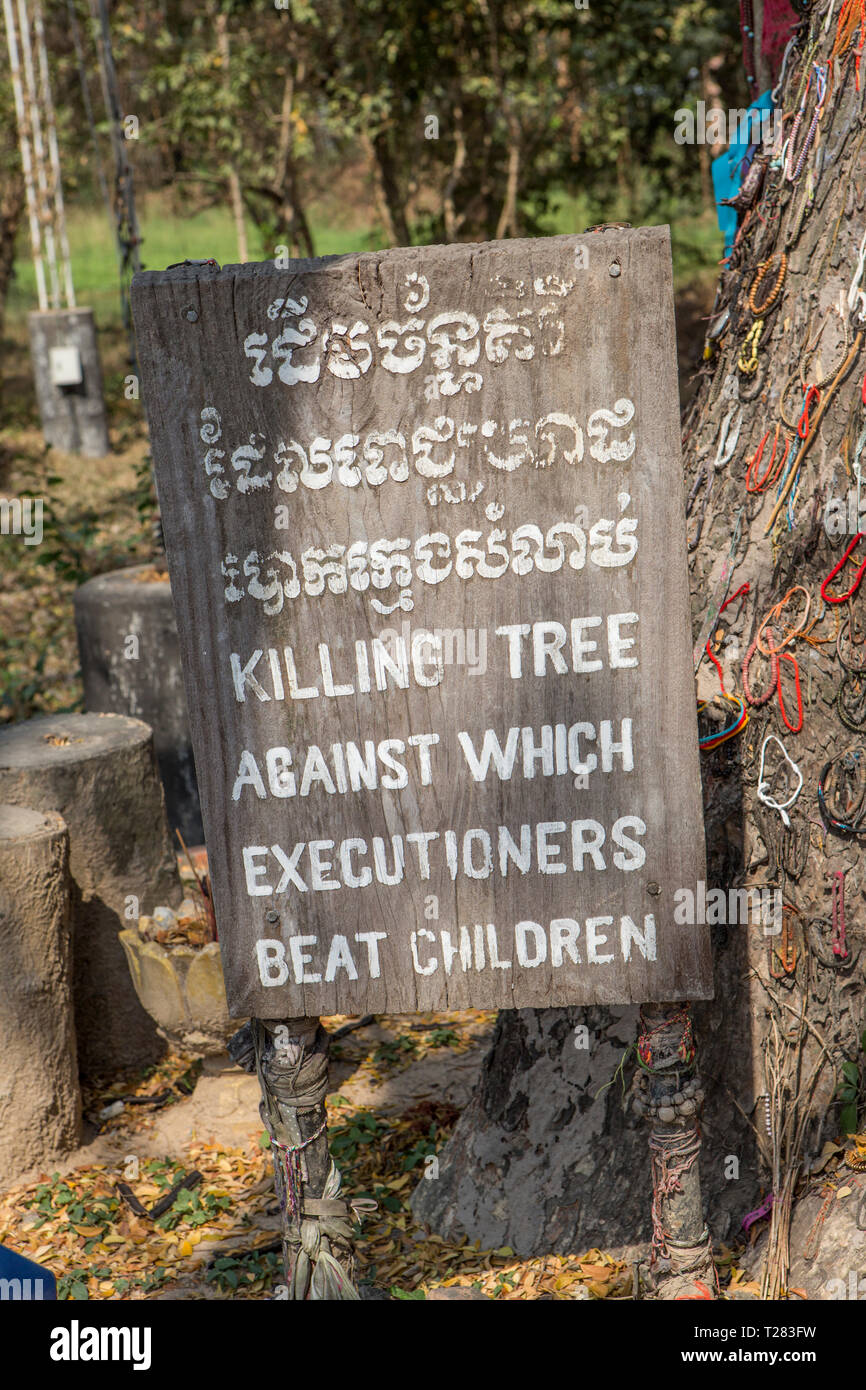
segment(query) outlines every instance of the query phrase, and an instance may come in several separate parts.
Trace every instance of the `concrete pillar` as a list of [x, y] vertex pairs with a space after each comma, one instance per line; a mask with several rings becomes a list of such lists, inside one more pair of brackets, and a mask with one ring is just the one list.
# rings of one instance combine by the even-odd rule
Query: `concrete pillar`
[[142, 565], [96, 577], [80, 587], [73, 598], [86, 710], [125, 714], [151, 725], [170, 827], [179, 829], [188, 845], [203, 844], [204, 836], [171, 591], [167, 573], [157, 573], [151, 565]]
[[73, 981], [79, 1060], [82, 1075], [89, 1077], [152, 1062], [164, 1054], [165, 1046], [137, 997], [119, 938], [120, 931], [159, 904], [178, 905], [182, 892], [168, 829], [149, 727], [136, 720], [108, 714], [68, 714], [45, 716], [0, 728], [0, 802], [61, 813], [69, 829], [73, 914]]
[[103, 457], [110, 452], [104, 397], [103, 380], [93, 313], [88, 307], [62, 310], [34, 311], [27, 314], [35, 385], [43, 432], [46, 442], [62, 450], [92, 457]]

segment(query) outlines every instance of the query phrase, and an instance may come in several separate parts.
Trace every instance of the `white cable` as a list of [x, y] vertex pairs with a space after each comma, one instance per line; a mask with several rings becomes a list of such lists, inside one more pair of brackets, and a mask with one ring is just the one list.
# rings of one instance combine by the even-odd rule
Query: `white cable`
[[847, 297], [847, 307], [851, 313], [859, 303], [859, 318], [861, 322], [866, 321], [866, 293], [859, 288], [866, 266], [866, 233], [865, 231], [858, 253], [858, 261], [853, 274]]
[[[789, 756], [780, 739], [774, 735], [768, 734], [765, 738], [762, 746], [758, 777], [757, 794], [759, 800], [765, 805], [778, 811], [786, 828], [790, 828], [790, 819], [787, 814], [787, 808], [791, 806], [798, 796], [803, 784], [803, 778], [798, 766]], [[798, 780], [796, 788], [790, 797], [782, 803], [778, 803], [768, 792], [770, 783], [764, 780], [764, 764], [767, 745], [771, 741], [775, 742], [779, 747], [785, 760], [794, 771]]]
[[729, 462], [736, 448], [743, 420], [742, 411], [740, 406], [737, 420], [736, 427], [731, 435], [731, 424], [735, 413], [739, 409], [736, 401], [731, 407], [721, 423], [716, 456], [714, 463], [714, 467], [717, 472]]

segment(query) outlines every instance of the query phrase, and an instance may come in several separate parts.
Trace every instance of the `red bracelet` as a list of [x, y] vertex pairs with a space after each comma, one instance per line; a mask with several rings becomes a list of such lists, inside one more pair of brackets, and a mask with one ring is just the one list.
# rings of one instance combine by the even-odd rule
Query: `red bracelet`
[[[799, 668], [795, 657], [789, 653], [781, 653], [779, 657], [779, 665], [777, 679], [777, 684], [780, 710], [783, 721], [788, 730], [793, 734], [799, 733], [803, 725], [803, 706], [801, 692]], [[783, 660], [789, 661], [794, 665], [795, 687], [798, 710], [798, 722], [796, 726], [792, 725], [788, 719], [784, 704], [781, 677], [781, 664]]]
[[[821, 584], [820, 594], [825, 603], [833, 604], [842, 602], [852, 597], [859, 586], [866, 568], [866, 558], [860, 566], [849, 590], [837, 596], [831, 596], [826, 591], [830, 583], [848, 561], [853, 550], [864, 537], [864, 533], [858, 532], [851, 542], [840, 560]], [[851, 562], [856, 564], [856, 560]]]
[[809, 420], [809, 411], [812, 404], [820, 404], [821, 392], [817, 386], [809, 386], [806, 391], [802, 413], [798, 423], [798, 435], [801, 440], [805, 440], [809, 435], [810, 431]]

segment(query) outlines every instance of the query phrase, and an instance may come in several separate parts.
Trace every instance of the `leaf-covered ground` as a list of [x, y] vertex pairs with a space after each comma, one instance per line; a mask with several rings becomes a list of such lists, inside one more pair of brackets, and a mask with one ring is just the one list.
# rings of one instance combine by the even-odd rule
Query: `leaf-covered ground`
[[[201, 1065], [173, 1055], [134, 1081], [124, 1077], [85, 1095], [85, 1112], [129, 1154], [118, 1163], [93, 1165], [41, 1178], [0, 1196], [0, 1242], [48, 1266], [57, 1277], [61, 1299], [239, 1298], [266, 1299], [282, 1280], [277, 1243], [278, 1221], [270, 1160], [261, 1131], [253, 1127], [245, 1145], [192, 1142], [166, 1156], [135, 1159], [136, 1141], [151, 1129], [160, 1110], [189, 1102]], [[349, 1195], [375, 1197], [380, 1208], [357, 1235], [358, 1279], [398, 1299], [424, 1299], [436, 1288], [463, 1286], [497, 1299], [629, 1299], [632, 1291], [632, 1268], [609, 1253], [598, 1250], [520, 1260], [508, 1246], [486, 1251], [467, 1241], [447, 1242], [419, 1227], [408, 1208], [408, 1198], [417, 1181], [435, 1180], [435, 1157], [458, 1117], [457, 1107], [432, 1095], [395, 1114], [374, 1104], [356, 1104], [346, 1096], [362, 1082], [365, 1095], [431, 1054], [447, 1059], [470, 1049], [493, 1016], [471, 1013], [378, 1019], [377, 1028], [351, 1034], [332, 1046], [345, 1078], [328, 1100], [329, 1142]], [[719, 1275], [733, 1297], [758, 1293], [738, 1269], [732, 1251], [718, 1253]], [[169, 1209], [155, 1217], [146, 1213], [175, 1188]], [[327, 1020], [332, 1031], [346, 1020]], [[130, 1195], [146, 1212], [133, 1210]]]

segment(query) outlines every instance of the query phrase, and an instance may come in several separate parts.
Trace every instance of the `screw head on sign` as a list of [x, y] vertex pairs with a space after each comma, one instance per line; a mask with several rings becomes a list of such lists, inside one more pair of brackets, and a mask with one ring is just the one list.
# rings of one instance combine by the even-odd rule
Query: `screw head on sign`
[[277, 923], [280, 919], [280, 915], [278, 911], [271, 909], [266, 914], [266, 920], [270, 923]]
[[612, 262], [609, 268], [609, 272], [610, 276], [615, 278], [621, 276], [621, 268], [618, 262]]
[[661, 890], [660, 886], [656, 881], [651, 881], [647, 886], [648, 893], [654, 896], [660, 895]]
[[197, 321], [199, 316], [197, 311], [193, 305], [186, 305], [181, 312], [182, 316], [188, 321], [193, 323]]

